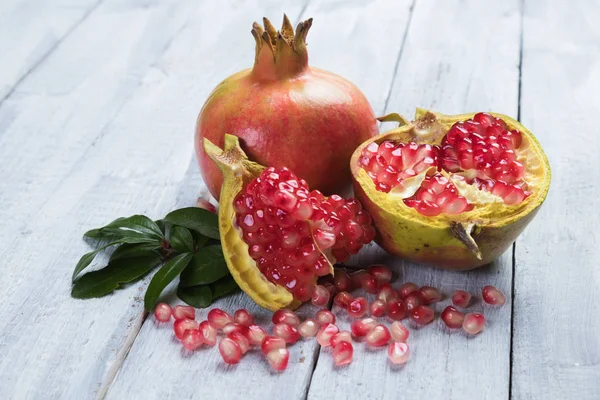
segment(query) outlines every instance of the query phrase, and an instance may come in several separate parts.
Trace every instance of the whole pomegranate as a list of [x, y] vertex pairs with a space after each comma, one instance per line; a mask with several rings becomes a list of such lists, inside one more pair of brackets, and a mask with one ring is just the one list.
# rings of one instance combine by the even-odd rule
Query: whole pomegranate
[[415, 261], [452, 269], [471, 269], [491, 262], [505, 252], [534, 216], [547, 195], [550, 182], [550, 167], [541, 146], [532, 134], [516, 120], [500, 114], [483, 113], [449, 116], [418, 109], [415, 122], [410, 123], [397, 114], [391, 114], [381, 120], [397, 120], [402, 126], [367, 141], [356, 150], [351, 161], [356, 195], [372, 216], [378, 233], [376, 240], [389, 253]]
[[239, 136], [244, 150], [251, 159], [261, 164], [276, 167], [287, 167], [306, 180], [312, 188], [329, 195], [350, 186], [351, 178], [349, 163], [352, 153], [359, 144], [378, 133], [376, 118], [371, 107], [363, 94], [354, 84], [330, 72], [309, 67], [305, 38], [312, 23], [312, 19], [299, 23], [295, 33], [288, 19], [284, 14], [283, 26], [278, 33], [268, 19], [264, 18], [264, 28], [257, 23], [253, 24], [252, 33], [256, 41], [256, 54], [253, 68], [241, 71], [227, 78], [216, 87], [202, 108], [197, 121], [195, 141], [196, 154], [204, 180], [213, 196], [218, 199], [223, 175], [203, 150], [203, 138], [207, 139], [219, 146], [223, 146], [225, 133]]

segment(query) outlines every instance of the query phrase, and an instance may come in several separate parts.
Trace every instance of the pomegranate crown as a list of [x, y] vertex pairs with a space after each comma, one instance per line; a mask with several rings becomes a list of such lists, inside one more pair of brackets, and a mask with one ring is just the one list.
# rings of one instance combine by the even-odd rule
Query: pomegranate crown
[[284, 14], [281, 31], [277, 31], [267, 18], [263, 18], [264, 28], [256, 22], [253, 23], [252, 34], [256, 40], [255, 61], [253, 69], [253, 74], [257, 80], [273, 80], [289, 78], [300, 74], [308, 67], [308, 55], [306, 47], [306, 36], [312, 24], [312, 17], [298, 24], [295, 32], [286, 14]]

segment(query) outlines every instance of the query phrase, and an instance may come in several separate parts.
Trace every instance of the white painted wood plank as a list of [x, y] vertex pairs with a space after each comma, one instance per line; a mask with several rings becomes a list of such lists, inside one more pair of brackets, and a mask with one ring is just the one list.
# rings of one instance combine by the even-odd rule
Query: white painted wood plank
[[[399, 275], [393, 286], [407, 281], [439, 287], [446, 296], [445, 300], [435, 305], [437, 316], [450, 302], [449, 296], [457, 289], [466, 289], [479, 298], [481, 289], [485, 284], [492, 284], [502, 289], [507, 296], [507, 305], [498, 309], [484, 308], [479, 300], [468, 311], [483, 311], [488, 321], [485, 331], [476, 337], [468, 337], [461, 332], [449, 332], [439, 319], [420, 329], [405, 321], [411, 331], [409, 341], [412, 353], [409, 361], [403, 368], [395, 368], [388, 363], [386, 349], [368, 351], [364, 343], [356, 343], [353, 363], [343, 368], [334, 369], [330, 350], [321, 350], [309, 393], [308, 399], [330, 398], [335, 399], [359, 398], [372, 399], [419, 398], [428, 399], [507, 399], [509, 390], [511, 294], [512, 264], [510, 250], [493, 265], [468, 273], [448, 272], [391, 258], [374, 245], [371, 250], [358, 256], [356, 264], [366, 266], [373, 262], [383, 262], [393, 267]], [[416, 105], [446, 113], [494, 110], [517, 116], [520, 15], [518, 1], [499, 2], [457, 1], [417, 1], [386, 112], [398, 111], [412, 118]], [[350, 321], [344, 312], [334, 307], [342, 328], [348, 329]], [[364, 70], [369, 71], [369, 60], [361, 60]], [[401, 32], [403, 27], [399, 25], [395, 29]]]
[[598, 265], [600, 258], [598, 224], [600, 164], [598, 158], [600, 139], [598, 135], [597, 116], [600, 105], [600, 26], [596, 23], [600, 13], [600, 4], [594, 0], [568, 3], [548, 1], [525, 1], [522, 76], [521, 119], [537, 136], [549, 157], [553, 175], [549, 196], [535, 220], [516, 243], [516, 273], [515, 280], [512, 397], [516, 399], [551, 398], [598, 399], [600, 395], [600, 276]]
[[[282, 374], [272, 374], [262, 355], [256, 352], [246, 355], [238, 366], [228, 368], [224, 365], [216, 348], [201, 350], [188, 357], [181, 354], [181, 345], [172, 339], [171, 328], [156, 327], [151, 317], [144, 325], [123, 366], [108, 393], [108, 398], [120, 398], [125, 393], [132, 393], [145, 398], [188, 398], [221, 396], [228, 399], [245, 398], [262, 398], [268, 393], [286, 393], [289, 398], [305, 398], [314, 365], [314, 359], [318, 346], [314, 340], [299, 343], [290, 347], [291, 356], [288, 370]], [[380, 104], [381, 112], [387, 95], [401, 39], [388, 43], [377, 42], [376, 38], [388, 31], [397, 23], [401, 23], [407, 19], [410, 2], [388, 5], [386, 9], [394, 14], [383, 24], [373, 27], [360, 18], [366, 15], [374, 17], [388, 4], [380, 1], [364, 5], [348, 7], [333, 3], [310, 4], [303, 14], [303, 18], [314, 17], [314, 23], [308, 39], [311, 64], [335, 71], [351, 79], [364, 90], [369, 99]], [[213, 65], [206, 65], [205, 70], [207, 75], [219, 74], [221, 78], [247, 64], [251, 58], [251, 43], [241, 42], [248, 47], [241, 51], [237, 46], [218, 59], [213, 57]], [[231, 312], [240, 307], [245, 307], [255, 314], [261, 322], [268, 322], [272, 313], [255, 306], [244, 293], [236, 296], [219, 301], [214, 305]], [[380, 79], [374, 79], [353, 65], [358, 53], [364, 50], [373, 58], [373, 63], [381, 66]], [[247, 28], [241, 29], [239, 23], [244, 27], [250, 23], [246, 15], [232, 21], [227, 30], [231, 38], [246, 35]], [[171, 75], [172, 79], [168, 84], [175, 93], [187, 93], [187, 89], [181, 87], [181, 77], [187, 74], [179, 71], [187, 63], [180, 63]], [[192, 189], [200, 185], [197, 169], [193, 163], [187, 178], [198, 185], [191, 184]], [[192, 190], [179, 198], [185, 204], [193, 200], [196, 192]], [[315, 308], [305, 307], [299, 311], [303, 316], [314, 315]], [[172, 52], [184, 58], [186, 45], [182, 43], [181, 50], [174, 48]], [[221, 65], [233, 66], [233, 70], [222, 72]], [[331, 58], [332, 49], [340, 49], [336, 56]], [[300, 10], [293, 7], [286, 7], [296, 11], [295, 21]], [[190, 376], [207, 378], [190, 381]], [[206, 309], [197, 318], [206, 316]], [[279, 14], [271, 10], [268, 15]], [[191, 37], [199, 37], [195, 32]], [[218, 46], [226, 44], [222, 40]], [[206, 51], [213, 52], [209, 46]]]
[[0, 104], [17, 83], [50, 54], [63, 39], [67, 35], [89, 15], [100, 2], [96, 0], [23, 0], [17, 1], [3, 0], [0, 9]]

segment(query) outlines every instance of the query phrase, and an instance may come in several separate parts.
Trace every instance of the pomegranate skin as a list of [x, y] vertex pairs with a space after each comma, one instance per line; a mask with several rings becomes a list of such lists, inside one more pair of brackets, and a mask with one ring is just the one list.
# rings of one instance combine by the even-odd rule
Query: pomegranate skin
[[288, 168], [307, 181], [310, 187], [321, 191], [326, 195], [342, 191], [350, 187], [351, 179], [349, 164], [351, 155], [360, 144], [378, 133], [376, 116], [364, 95], [354, 84], [335, 74], [307, 66], [307, 57], [287, 60], [283, 53], [276, 75], [272, 74], [262, 57], [253, 68], [236, 73], [223, 81], [212, 92], [198, 116], [195, 137], [195, 149], [203, 178], [213, 196], [218, 199], [222, 180], [222, 173], [203, 150], [203, 139], [207, 139], [222, 148], [224, 144], [224, 135], [228, 133], [239, 137], [242, 148], [249, 158], [262, 165]]

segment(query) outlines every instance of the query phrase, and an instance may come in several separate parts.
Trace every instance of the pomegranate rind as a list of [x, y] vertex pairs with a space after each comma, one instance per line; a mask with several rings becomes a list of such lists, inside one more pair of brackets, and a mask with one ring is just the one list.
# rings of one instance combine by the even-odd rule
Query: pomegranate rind
[[387, 140], [405, 142], [439, 144], [445, 134], [454, 123], [472, 118], [476, 114], [444, 115], [417, 108], [415, 122], [409, 123], [400, 116], [384, 119], [397, 121], [402, 125], [366, 141], [355, 150], [351, 162], [355, 194], [372, 217], [377, 231], [376, 242], [390, 254], [413, 261], [451, 270], [470, 270], [490, 263], [506, 251], [536, 214], [547, 195], [551, 177], [548, 160], [540, 144], [531, 132], [517, 121], [505, 115], [494, 113], [490, 114], [503, 120], [509, 128], [519, 130], [522, 134], [526, 148], [528, 179], [535, 182], [535, 191], [518, 205], [506, 205], [501, 202], [490, 202], [476, 206], [473, 210], [454, 215], [441, 214], [436, 217], [428, 217], [407, 206], [397, 197], [377, 190], [373, 181], [359, 163], [363, 149], [373, 142], [381, 143]]
[[[225, 134], [223, 150], [208, 140], [204, 139], [204, 149], [220, 168], [223, 174], [223, 183], [221, 191], [218, 213], [220, 237], [224, 256], [229, 270], [238, 285], [255, 303], [264, 308], [273, 311], [285, 308], [294, 309], [301, 305], [286, 288], [268, 281], [261, 272], [256, 263], [248, 254], [248, 247], [234, 223], [235, 219], [235, 211], [233, 205], [233, 200], [251, 180], [259, 176], [265, 167], [257, 163], [250, 161], [240, 146], [238, 136]], [[328, 261], [331, 275], [333, 273], [333, 265]]]

